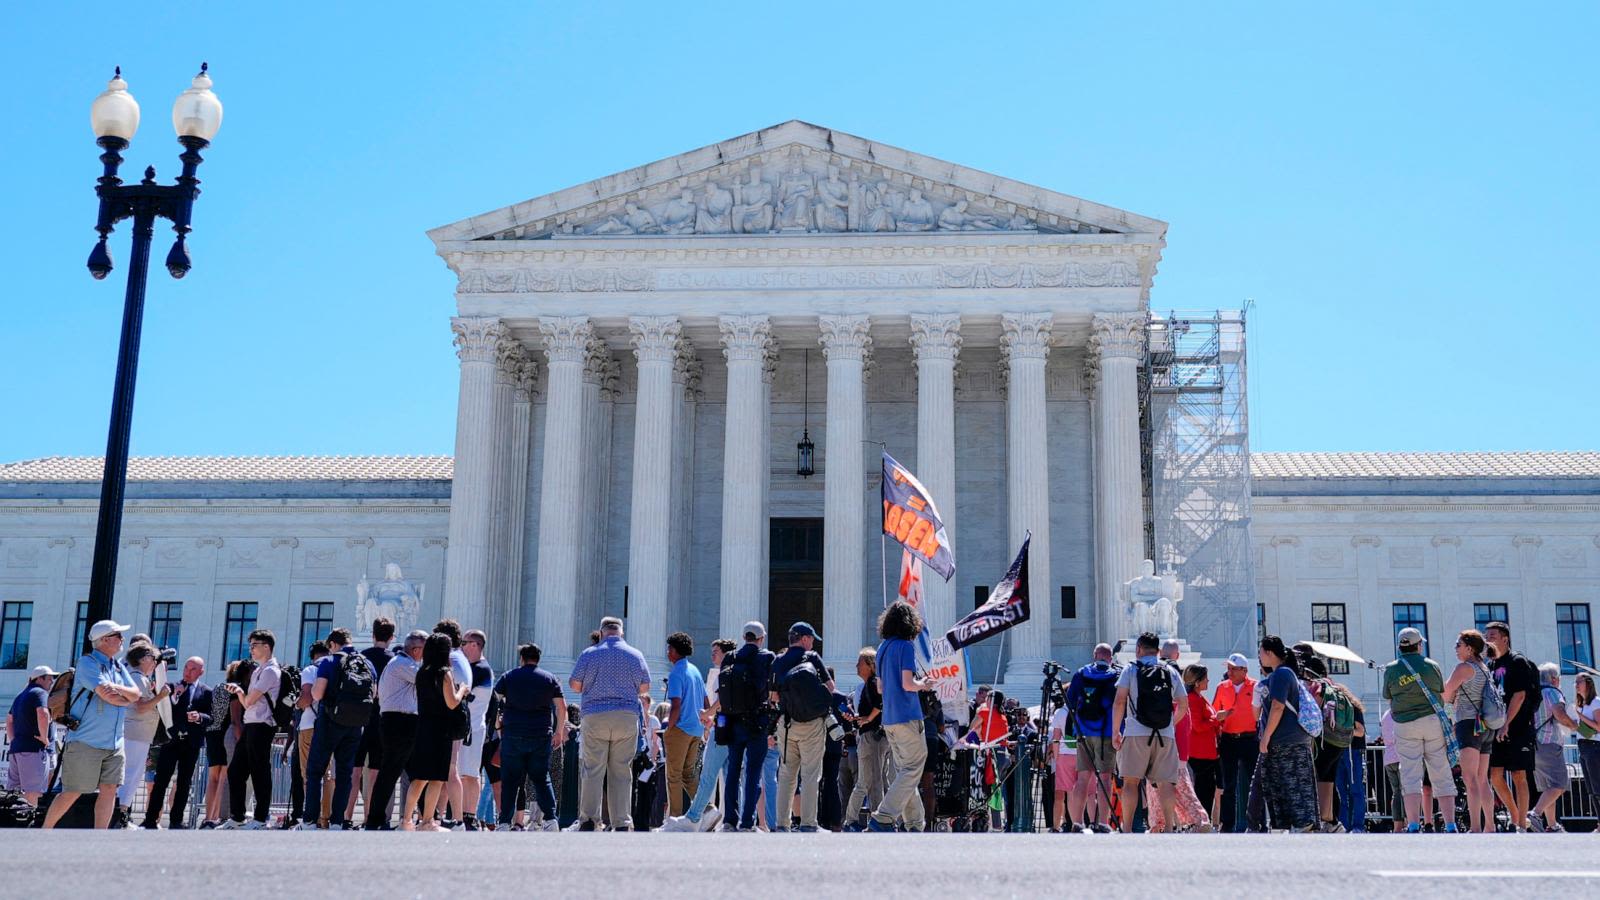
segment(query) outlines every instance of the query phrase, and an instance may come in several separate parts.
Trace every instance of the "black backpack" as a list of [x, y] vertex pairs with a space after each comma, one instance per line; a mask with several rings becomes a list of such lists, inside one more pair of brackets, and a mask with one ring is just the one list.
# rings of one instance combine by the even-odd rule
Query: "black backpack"
[[726, 657], [720, 670], [718, 688], [718, 701], [723, 713], [732, 716], [748, 715], [757, 712], [763, 704], [763, 685], [759, 684], [752, 663], [760, 654], [753, 653], [746, 656], [731, 654]]
[[376, 704], [376, 683], [371, 664], [363, 655], [355, 652], [341, 652], [338, 661], [336, 678], [330, 680], [329, 691], [323, 702], [332, 721], [345, 727], [363, 727], [369, 722]]
[[1092, 675], [1082, 670], [1081, 692], [1078, 702], [1072, 711], [1077, 721], [1086, 725], [1098, 726], [1109, 717], [1115, 699], [1118, 670], [1108, 666], [1103, 672], [1099, 671]]
[[278, 696], [271, 709], [274, 723], [277, 731], [288, 732], [293, 728], [297, 702], [302, 688], [300, 671], [291, 665], [280, 669], [280, 680]]
[[785, 715], [793, 722], [808, 722], [823, 718], [829, 713], [832, 705], [832, 695], [823, 676], [808, 656], [784, 673], [778, 685]]
[[1136, 662], [1136, 697], [1134, 717], [1138, 723], [1154, 731], [1166, 728], [1172, 724], [1173, 711], [1172, 669], [1163, 662], [1152, 665]]

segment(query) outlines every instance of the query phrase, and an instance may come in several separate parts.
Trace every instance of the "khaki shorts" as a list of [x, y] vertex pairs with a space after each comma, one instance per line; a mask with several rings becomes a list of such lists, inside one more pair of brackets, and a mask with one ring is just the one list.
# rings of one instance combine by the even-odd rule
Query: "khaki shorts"
[[1077, 750], [1076, 770], [1080, 772], [1097, 771], [1101, 773], [1113, 773], [1116, 769], [1116, 754], [1110, 738], [1104, 737], [1085, 736], [1078, 739]]
[[125, 758], [121, 750], [109, 750], [91, 746], [82, 742], [72, 742], [65, 745], [60, 758], [61, 780], [61, 791], [72, 793], [88, 793], [97, 791], [101, 785], [120, 786], [124, 780]]
[[1145, 779], [1155, 784], [1177, 784], [1179, 762], [1175, 739], [1170, 737], [1125, 736], [1121, 748], [1117, 753], [1117, 761], [1120, 772], [1125, 779]]

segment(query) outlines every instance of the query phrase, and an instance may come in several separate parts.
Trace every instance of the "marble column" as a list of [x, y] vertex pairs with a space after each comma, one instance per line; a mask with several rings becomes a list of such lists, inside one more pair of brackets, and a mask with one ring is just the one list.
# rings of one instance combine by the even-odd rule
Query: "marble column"
[[496, 630], [490, 632], [491, 650], [500, 661], [499, 672], [517, 664], [516, 648], [521, 642], [526, 525], [529, 489], [528, 476], [528, 461], [530, 453], [532, 408], [537, 372], [536, 362], [524, 350], [515, 367], [512, 379], [513, 393], [509, 428], [506, 436], [507, 450], [505, 495], [508, 505], [507, 523], [504, 544], [506, 548], [505, 588], [496, 598], [500, 606], [495, 612]]
[[1051, 338], [1052, 316], [1048, 313], [1003, 314], [1001, 350], [1008, 367], [1007, 412], [1007, 472], [1009, 535], [1008, 557], [1018, 551], [1027, 531], [1033, 533], [1029, 561], [1029, 585], [1032, 613], [1030, 620], [1010, 630], [1007, 644], [1010, 651], [1005, 680], [1013, 685], [1037, 682], [1043, 662], [1050, 657], [1052, 612], [1056, 608], [1051, 595], [1050, 538], [1050, 509], [1045, 368]]
[[443, 597], [443, 614], [467, 623], [481, 623], [488, 589], [490, 543], [494, 504], [492, 486], [496, 456], [494, 445], [498, 432], [495, 400], [496, 352], [504, 331], [500, 319], [489, 317], [452, 318], [460, 369], [457, 425], [448, 537], [450, 548]]
[[719, 634], [737, 637], [747, 621], [763, 619], [768, 562], [763, 550], [767, 543], [768, 522], [764, 520], [768, 471], [765, 449], [767, 441], [762, 432], [768, 420], [765, 364], [774, 344], [767, 316], [729, 316], [720, 318], [721, 341], [728, 369], [725, 433], [720, 574], [721, 605]]
[[[579, 587], [579, 553], [582, 521], [583, 375], [593, 329], [588, 317], [557, 317], [540, 319], [548, 367], [546, 412], [541, 486], [534, 640], [542, 646], [544, 667], [560, 676], [570, 672], [574, 659], [576, 621], [574, 613]], [[455, 568], [457, 539], [453, 528], [450, 539], [451, 571]]]
[[583, 503], [579, 579], [582, 602], [577, 604], [579, 637], [597, 626], [601, 615], [623, 616], [623, 597], [607, 593], [606, 567], [611, 539], [607, 517], [613, 473], [616, 467], [612, 444], [613, 416], [620, 383], [620, 366], [604, 341], [597, 338], [590, 341], [590, 352], [584, 372], [583, 393], [584, 416], [582, 465]]
[[[955, 314], [920, 315], [912, 314], [910, 344], [914, 350], [918, 382], [916, 475], [932, 495], [952, 546], [956, 539], [956, 501], [954, 427], [954, 394], [955, 370], [961, 345], [960, 316]], [[932, 634], [941, 634], [956, 621], [955, 585], [925, 568], [924, 587], [925, 616]]]
[[677, 445], [674, 449], [674, 476], [672, 480], [672, 511], [674, 526], [671, 531], [671, 599], [669, 603], [669, 620], [673, 629], [704, 633], [714, 632], [718, 624], [718, 612], [707, 604], [694, 603], [690, 592], [694, 541], [694, 511], [697, 410], [702, 370], [695, 348], [686, 340], [680, 340], [673, 372], [679, 398], [673, 430]]
[[630, 511], [628, 581], [630, 598], [626, 632], [631, 643], [645, 654], [652, 672], [666, 672], [665, 643], [671, 586], [672, 487], [676, 445], [673, 428], [681, 393], [681, 383], [674, 379], [674, 368], [679, 349], [682, 326], [674, 316], [630, 318], [631, 341], [637, 362], [638, 384], [636, 395]]
[[[822, 629], [825, 659], [840, 673], [850, 673], [863, 635], [865, 526], [864, 451], [864, 367], [872, 346], [867, 315], [824, 315], [819, 318], [820, 340], [827, 367], [826, 420], [823, 452], [824, 492], [824, 604]], [[791, 623], [769, 623], [784, 629]]]
[[1111, 641], [1131, 637], [1131, 622], [1122, 614], [1121, 585], [1138, 575], [1144, 555], [1143, 492], [1140, 455], [1137, 368], [1143, 347], [1146, 318], [1143, 312], [1095, 316], [1089, 352], [1097, 357], [1098, 375], [1093, 404], [1095, 463], [1098, 620], [1101, 639]]
[[463, 628], [484, 628], [490, 638], [488, 650], [491, 663], [499, 671], [501, 667], [503, 646], [514, 632], [515, 613], [507, 609], [507, 599], [511, 582], [509, 537], [511, 509], [511, 447], [516, 374], [526, 356], [519, 342], [508, 335], [502, 335], [496, 349], [496, 363], [494, 387], [494, 413], [496, 426], [492, 444], [494, 462], [489, 486], [493, 509], [490, 526], [487, 585], [481, 620], [461, 622]]

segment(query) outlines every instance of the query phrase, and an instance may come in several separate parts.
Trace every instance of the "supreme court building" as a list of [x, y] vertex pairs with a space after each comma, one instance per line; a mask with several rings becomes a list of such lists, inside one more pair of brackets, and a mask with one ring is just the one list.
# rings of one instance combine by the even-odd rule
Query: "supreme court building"
[[[453, 316], [440, 312], [440, 341], [452, 333], [460, 362], [455, 457], [134, 459], [114, 615], [219, 665], [253, 626], [274, 628], [284, 660], [300, 660], [309, 636], [358, 620], [356, 585], [399, 565], [417, 602], [406, 628], [445, 616], [488, 629], [497, 669], [512, 657], [516, 640], [537, 640], [547, 668], [565, 673], [602, 615], [623, 615], [629, 637], [664, 675], [664, 636], [683, 629], [703, 644], [759, 618], [779, 643], [789, 623], [806, 619], [824, 635], [823, 655], [847, 682], [897, 576], [899, 548], [879, 540], [879, 458], [883, 448], [916, 473], [940, 506], [958, 568], [949, 584], [927, 572], [927, 619], [940, 632], [984, 597], [1030, 531], [1033, 620], [973, 649], [974, 674], [1036, 697], [1045, 659], [1078, 664], [1095, 641], [1127, 638], [1118, 592], [1148, 554], [1152, 465], [1140, 426], [1152, 331], [1151, 294], [1166, 223], [795, 120], [431, 230], [437, 253], [457, 277]], [[1226, 563], [1248, 575], [1235, 612], [1287, 637], [1341, 640], [1389, 659], [1393, 628], [1421, 624], [1437, 641], [1486, 611], [1506, 614], [1540, 659], [1591, 652], [1589, 617], [1600, 559], [1600, 454], [1258, 454], [1255, 500], [1230, 501], [1237, 544]], [[10, 657], [62, 667], [70, 661], [86, 595], [99, 460], [48, 458], [0, 465], [0, 591]], [[1222, 627], [1184, 605], [1207, 659], [1248, 648], [1257, 630]], [[22, 677], [0, 658], [0, 695], [15, 692]], [[796, 445], [814, 442], [814, 473], [800, 474]], [[1243, 430], [1234, 439], [1242, 467], [1251, 461]], [[1377, 682], [1357, 671], [1349, 676], [1368, 692]]]

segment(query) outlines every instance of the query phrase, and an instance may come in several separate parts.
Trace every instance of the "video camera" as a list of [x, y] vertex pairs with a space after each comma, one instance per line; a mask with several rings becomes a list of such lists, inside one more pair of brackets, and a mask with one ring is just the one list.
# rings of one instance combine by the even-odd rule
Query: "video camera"
[[174, 648], [167, 647], [165, 648], [160, 648], [156, 651], [156, 655], [158, 663], [162, 663], [175, 664], [177, 657], [177, 650]]

